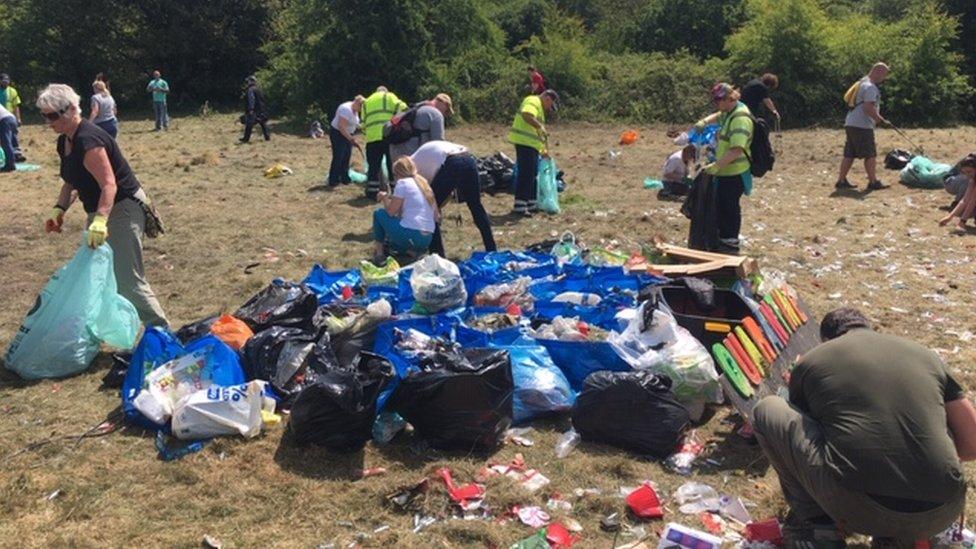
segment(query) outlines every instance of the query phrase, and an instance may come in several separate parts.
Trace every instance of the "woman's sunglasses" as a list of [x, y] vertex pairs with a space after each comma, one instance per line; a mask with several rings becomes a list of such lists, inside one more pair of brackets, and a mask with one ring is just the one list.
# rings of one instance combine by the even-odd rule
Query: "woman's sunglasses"
[[59, 119], [67, 112], [68, 108], [64, 108], [54, 112], [41, 112], [42, 116], [48, 121], [53, 122]]

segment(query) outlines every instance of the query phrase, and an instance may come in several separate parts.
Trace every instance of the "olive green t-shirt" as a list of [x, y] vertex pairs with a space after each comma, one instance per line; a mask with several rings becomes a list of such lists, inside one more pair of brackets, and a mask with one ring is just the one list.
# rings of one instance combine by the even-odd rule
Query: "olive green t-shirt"
[[818, 422], [823, 429], [826, 464], [845, 486], [870, 495], [936, 503], [947, 502], [965, 491], [965, 479], [947, 424], [945, 403], [965, 397], [962, 390], [935, 353], [911, 341], [865, 329], [857, 329], [819, 346], [804, 356], [793, 371], [790, 383], [790, 399], [795, 406]]

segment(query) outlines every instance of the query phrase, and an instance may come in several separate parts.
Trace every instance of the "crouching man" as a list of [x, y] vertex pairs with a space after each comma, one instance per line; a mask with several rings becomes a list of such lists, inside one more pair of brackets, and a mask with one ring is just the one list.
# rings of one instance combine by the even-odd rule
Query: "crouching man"
[[792, 374], [789, 386], [790, 403], [776, 396], [763, 399], [754, 410], [754, 429], [761, 447], [777, 473], [790, 511], [783, 531], [788, 548], [844, 547], [844, 536], [853, 532], [873, 536], [873, 547], [914, 547], [915, 540], [925, 540], [946, 529], [963, 512], [966, 484], [960, 461], [976, 460], [976, 410], [936, 354], [911, 341], [873, 331], [867, 318], [856, 309], [838, 309], [826, 315], [821, 326], [822, 344], [802, 357]]

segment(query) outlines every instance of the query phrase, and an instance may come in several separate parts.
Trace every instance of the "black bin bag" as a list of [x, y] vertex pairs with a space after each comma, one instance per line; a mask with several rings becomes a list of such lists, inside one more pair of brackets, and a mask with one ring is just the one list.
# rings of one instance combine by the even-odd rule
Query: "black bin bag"
[[361, 450], [372, 436], [372, 428], [377, 412], [377, 398], [395, 376], [393, 365], [382, 356], [367, 352], [361, 352], [349, 368], [335, 369], [318, 376], [314, 382], [301, 390], [293, 404], [288, 429], [294, 443], [299, 445], [312, 444], [320, 445], [337, 452], [352, 452]]
[[248, 380], [258, 379], [268, 381], [287, 407], [302, 388], [314, 382], [318, 376], [338, 367], [338, 363], [332, 350], [327, 333], [317, 338], [315, 334], [296, 328], [285, 328], [275, 326], [258, 333], [249, 339], [241, 351], [244, 370]]
[[512, 405], [514, 388], [509, 353], [503, 350], [482, 348], [470, 348], [459, 353], [453, 352], [440, 352], [431, 360], [423, 360], [419, 371], [413, 370], [400, 382], [387, 405], [390, 410], [397, 412], [415, 427], [415, 432], [436, 449], [491, 450], [502, 442], [504, 432], [512, 423], [513, 409]]
[[197, 321], [189, 323], [181, 327], [175, 334], [182, 344], [186, 345], [199, 338], [210, 334], [212, 326], [219, 319], [220, 315], [219, 313]]
[[616, 372], [599, 371], [588, 376], [572, 410], [572, 424], [584, 440], [604, 443], [642, 454], [647, 454], [662, 459], [673, 454], [691, 422], [688, 412], [675, 397], [671, 390], [671, 378], [646, 371]]
[[313, 331], [313, 318], [318, 307], [318, 298], [306, 285], [289, 282], [275, 281], [244, 304], [233, 316], [243, 321], [256, 333], [273, 326], [300, 328]]

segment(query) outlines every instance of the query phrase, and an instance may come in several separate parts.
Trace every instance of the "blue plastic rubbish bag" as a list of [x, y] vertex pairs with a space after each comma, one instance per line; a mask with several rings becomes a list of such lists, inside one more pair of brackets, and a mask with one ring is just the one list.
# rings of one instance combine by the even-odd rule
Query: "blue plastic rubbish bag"
[[509, 352], [512, 366], [512, 373], [515, 390], [513, 398], [514, 423], [520, 424], [541, 416], [571, 411], [576, 396], [563, 372], [555, 365], [545, 347], [528, 337], [523, 337], [507, 345], [495, 346]]
[[5, 356], [5, 366], [25, 379], [35, 379], [69, 376], [85, 370], [97, 354], [101, 343], [120, 349], [133, 348], [140, 326], [139, 314], [130, 302], [118, 294], [113, 264], [113, 254], [110, 246], [105, 245], [93, 250], [83, 243], [71, 261], [53, 275], [22, 323]]
[[935, 162], [923, 156], [916, 156], [900, 171], [900, 181], [907, 186], [932, 189], [943, 188], [944, 178], [952, 169], [951, 165]]
[[552, 214], [556, 214], [560, 213], [558, 184], [557, 179], [558, 169], [557, 171], [555, 160], [551, 158], [541, 158], [539, 164], [537, 190], [538, 200], [538, 207], [544, 212]]

